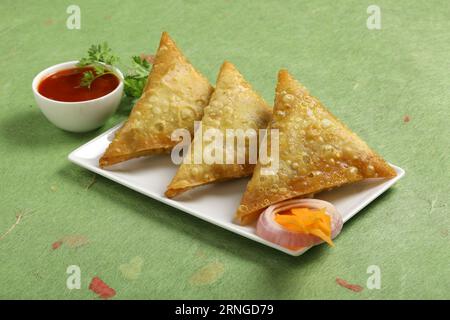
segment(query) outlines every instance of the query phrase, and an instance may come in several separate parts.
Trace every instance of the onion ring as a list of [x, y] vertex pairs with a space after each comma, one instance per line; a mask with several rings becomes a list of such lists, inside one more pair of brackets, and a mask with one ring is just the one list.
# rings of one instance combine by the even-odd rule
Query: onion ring
[[333, 239], [341, 232], [343, 225], [343, 220], [341, 215], [331, 203], [322, 200], [314, 199], [293, 199], [272, 205], [262, 212], [257, 222], [256, 233], [260, 237], [279, 245], [293, 250], [297, 250], [301, 248], [314, 246], [325, 241], [314, 235], [296, 232], [288, 230], [275, 221], [275, 213], [282, 212], [294, 208], [304, 208], [321, 209], [325, 208], [326, 212], [331, 217], [331, 238]]

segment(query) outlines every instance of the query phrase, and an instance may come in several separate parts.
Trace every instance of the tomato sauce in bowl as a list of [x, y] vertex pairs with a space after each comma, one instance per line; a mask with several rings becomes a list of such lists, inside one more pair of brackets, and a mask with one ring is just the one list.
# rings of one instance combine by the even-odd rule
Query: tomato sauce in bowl
[[44, 78], [38, 85], [38, 92], [43, 96], [49, 99], [64, 102], [78, 102], [96, 99], [104, 96], [112, 92], [119, 86], [120, 82], [119, 78], [115, 75], [110, 73], [102, 75], [94, 80], [89, 87], [83, 87], [80, 85], [83, 77], [83, 72], [91, 71], [95, 74], [93, 67], [76, 67], [59, 71], [58, 71]]

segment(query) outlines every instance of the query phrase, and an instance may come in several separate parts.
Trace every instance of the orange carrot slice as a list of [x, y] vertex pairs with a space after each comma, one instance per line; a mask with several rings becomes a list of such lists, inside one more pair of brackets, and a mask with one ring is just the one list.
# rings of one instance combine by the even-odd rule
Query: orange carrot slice
[[275, 221], [284, 228], [290, 231], [313, 235], [318, 237], [329, 244], [331, 246], [335, 246], [331, 238], [331, 219], [324, 208], [322, 209], [312, 209], [303, 207], [301, 208], [293, 208], [289, 210], [275, 214]]

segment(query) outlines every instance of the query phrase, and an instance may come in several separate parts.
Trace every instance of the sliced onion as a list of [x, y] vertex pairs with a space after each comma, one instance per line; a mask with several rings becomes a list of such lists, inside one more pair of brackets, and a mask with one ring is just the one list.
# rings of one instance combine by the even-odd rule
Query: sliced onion
[[321, 209], [325, 208], [326, 212], [331, 217], [331, 238], [334, 239], [341, 231], [343, 224], [342, 217], [336, 209], [331, 203], [322, 200], [314, 199], [294, 199], [275, 204], [267, 208], [260, 216], [257, 225], [256, 231], [257, 235], [267, 240], [284, 247], [295, 250], [306, 247], [309, 247], [323, 242], [323, 240], [314, 235], [301, 233], [288, 230], [275, 221], [275, 213], [282, 212], [294, 208], [302, 208]]

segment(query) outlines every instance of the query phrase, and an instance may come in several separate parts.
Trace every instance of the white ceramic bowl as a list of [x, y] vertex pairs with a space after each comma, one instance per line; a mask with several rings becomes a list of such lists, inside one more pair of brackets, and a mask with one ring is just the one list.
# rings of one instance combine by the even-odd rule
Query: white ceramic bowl
[[116, 68], [108, 66], [118, 77], [120, 82], [116, 89], [106, 95], [96, 99], [78, 102], [63, 102], [50, 99], [42, 95], [38, 91], [38, 87], [41, 81], [49, 75], [62, 70], [75, 67], [78, 61], [71, 61], [52, 66], [42, 71], [33, 79], [32, 88], [36, 102], [40, 109], [48, 120], [56, 126], [62, 129], [73, 132], [86, 132], [98, 128], [103, 125], [110, 116], [114, 114], [120, 103], [123, 93], [123, 74]]

